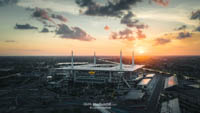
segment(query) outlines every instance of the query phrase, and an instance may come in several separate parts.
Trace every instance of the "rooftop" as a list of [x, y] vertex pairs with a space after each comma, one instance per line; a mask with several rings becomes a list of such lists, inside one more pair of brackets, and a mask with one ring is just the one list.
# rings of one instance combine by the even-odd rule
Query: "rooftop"
[[[134, 60], [134, 53], [132, 53], [132, 63], [131, 65], [127, 65], [122, 63], [122, 51], [120, 51], [120, 63], [111, 61], [104, 59], [97, 59], [98, 60], [111, 63], [112, 64], [96, 64], [96, 53], [94, 51], [94, 63], [92, 64], [85, 64], [85, 62], [82, 63], [78, 62], [78, 65], [74, 65], [75, 63], [74, 64], [74, 59], [73, 50], [72, 52], [71, 63], [70, 62], [68, 63], [64, 63], [66, 64], [70, 64], [72, 65], [70, 66], [69, 66], [57, 68], [55, 69], [70, 70], [79, 70], [92, 71], [90, 70], [97, 71], [107, 71], [124, 72], [132, 72], [138, 69], [143, 67], [145, 65], [135, 65]], [[82, 64], [84, 65], [81, 65]]]
[[70, 66], [69, 66], [58, 68], [55, 69], [71, 70], [82, 70], [91, 71], [89, 70], [98, 71], [113, 71], [120, 72], [118, 71], [123, 72], [129, 72], [134, 71], [138, 69], [143, 67], [145, 65], [133, 65], [135, 66], [129, 65], [124, 65], [123, 63], [122, 68], [123, 69], [120, 69], [120, 65], [118, 64], [86, 64], [88, 65], [84, 65], [72, 66], [74, 67]]
[[[58, 63], [55, 65], [71, 65], [71, 62], [60, 62], [62, 63]], [[72, 64], [77, 65], [81, 65], [88, 64], [88, 62], [75, 62]]]
[[143, 86], [144, 86], [148, 85], [151, 80], [152, 79], [141, 79], [143, 80], [139, 82], [138, 85]]
[[135, 100], [142, 99], [144, 95], [144, 93], [140, 90], [136, 90], [132, 89], [134, 90], [129, 91], [127, 95], [125, 96], [125, 100]]
[[171, 100], [170, 100], [162, 103], [161, 113], [182, 113], [180, 111], [178, 98], [176, 98]]
[[173, 76], [169, 77], [165, 79], [165, 83], [164, 87], [165, 89], [168, 88], [178, 85], [177, 78], [176, 76]]
[[146, 77], [151, 78], [155, 76], [155, 74], [147, 74]]

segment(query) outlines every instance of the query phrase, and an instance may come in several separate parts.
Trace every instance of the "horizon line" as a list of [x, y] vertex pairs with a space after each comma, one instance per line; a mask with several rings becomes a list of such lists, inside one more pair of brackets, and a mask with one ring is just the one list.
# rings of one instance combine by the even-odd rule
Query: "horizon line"
[[[57, 57], [55, 56], [62, 57], [71, 57], [71, 55], [0, 55], [0, 57]], [[200, 55], [135, 55], [133, 56], [140, 57], [148, 57], [163, 56], [200, 56]], [[73, 57], [78, 57], [76, 56], [81, 57], [90, 57], [91, 56], [92, 57], [94, 55], [76, 55]], [[95, 55], [98, 56], [102, 57], [101, 56], [103, 57], [104, 56], [111, 56], [118, 57], [116, 56], [120, 57], [120, 55]], [[132, 55], [125, 55], [122, 57], [129, 57]]]

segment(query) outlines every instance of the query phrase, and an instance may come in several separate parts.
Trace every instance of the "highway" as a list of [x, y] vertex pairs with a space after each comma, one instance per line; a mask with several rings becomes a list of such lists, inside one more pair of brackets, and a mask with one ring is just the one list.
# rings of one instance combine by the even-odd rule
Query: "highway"
[[159, 100], [160, 93], [163, 87], [164, 79], [162, 76], [158, 75], [157, 74], [158, 78], [158, 81], [154, 90], [151, 96], [150, 97], [150, 98], [147, 104], [146, 112], [151, 113], [156, 113], [157, 111], [158, 104]]
[[13, 74], [5, 76], [0, 77], [0, 81], [2, 79], [5, 79], [16, 76], [19, 74], [17, 73], [15, 74]]

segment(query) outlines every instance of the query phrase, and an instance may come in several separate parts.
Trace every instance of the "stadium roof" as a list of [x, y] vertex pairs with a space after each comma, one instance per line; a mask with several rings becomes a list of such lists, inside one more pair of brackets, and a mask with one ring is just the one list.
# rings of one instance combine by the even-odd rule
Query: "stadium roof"
[[71, 70], [82, 70], [91, 71], [89, 70], [98, 71], [109, 71], [124, 72], [131, 72], [143, 67], [145, 65], [133, 65], [135, 66], [129, 65], [124, 65], [123, 63], [122, 68], [123, 69], [120, 69], [120, 65], [118, 64], [89, 64], [85, 65], [81, 65], [73, 66], [74, 67], [70, 66], [58, 68], [55, 69]]
[[[73, 62], [74, 65], [81, 65], [88, 64], [88, 62]], [[55, 65], [71, 65], [71, 62], [60, 62], [62, 63], [58, 63]]]

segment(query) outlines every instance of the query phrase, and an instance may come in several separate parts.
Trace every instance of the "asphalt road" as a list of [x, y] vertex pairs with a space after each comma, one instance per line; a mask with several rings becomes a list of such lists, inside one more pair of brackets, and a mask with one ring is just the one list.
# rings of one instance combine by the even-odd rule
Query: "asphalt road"
[[158, 103], [159, 99], [158, 101], [160, 94], [160, 93], [163, 87], [164, 79], [162, 76], [158, 75], [157, 74], [158, 78], [157, 77], [158, 81], [154, 90], [151, 96], [150, 97], [149, 101], [148, 102], [146, 112], [149, 113], [156, 113], [157, 111]]

